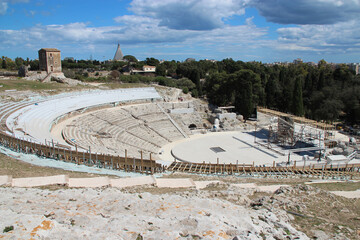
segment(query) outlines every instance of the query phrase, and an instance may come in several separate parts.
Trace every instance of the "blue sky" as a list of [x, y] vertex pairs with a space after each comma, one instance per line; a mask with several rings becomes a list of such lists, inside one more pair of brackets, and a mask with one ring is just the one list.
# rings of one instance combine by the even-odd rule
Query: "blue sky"
[[317, 61], [324, 59], [329, 62], [360, 62], [360, 0], [192, 0], [108, 0], [104, 1], [86, 0], [61, 1], [49, 0], [0, 0], [0, 56], [37, 58], [37, 51], [44, 47], [54, 47], [60, 49], [63, 57], [73, 57], [77, 59], [92, 59], [104, 60], [113, 58], [118, 41], [125, 55], [133, 55], [141, 60], [150, 57], [167, 60], [184, 60], [190, 57], [197, 59], [216, 59], [233, 58], [234, 60], [271, 62], [280, 61], [290, 61], [299, 57], [306, 61]]

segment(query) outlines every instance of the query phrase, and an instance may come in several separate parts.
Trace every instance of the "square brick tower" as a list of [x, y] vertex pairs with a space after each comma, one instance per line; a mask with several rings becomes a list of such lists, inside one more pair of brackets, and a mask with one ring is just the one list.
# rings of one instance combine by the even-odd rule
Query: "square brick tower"
[[53, 48], [43, 48], [38, 51], [39, 55], [39, 67], [41, 71], [46, 71], [47, 73], [54, 72], [60, 72], [62, 71], [61, 64], [61, 59], [60, 50]]

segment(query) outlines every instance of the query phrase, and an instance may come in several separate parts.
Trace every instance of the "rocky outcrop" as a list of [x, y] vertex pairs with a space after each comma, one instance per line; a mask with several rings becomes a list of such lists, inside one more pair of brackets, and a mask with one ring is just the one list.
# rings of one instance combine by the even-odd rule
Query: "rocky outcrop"
[[290, 235], [292, 239], [308, 239], [306, 235], [291, 226], [286, 215], [276, 215], [271, 211], [264, 209], [256, 210], [218, 198], [208, 198], [206, 192], [192, 192], [153, 194], [144, 192], [132, 193], [127, 193], [114, 188], [100, 189], [63, 189], [54, 191], [37, 189], [9, 188], [0, 188], [0, 229], [6, 229], [10, 231], [0, 233], [0, 237], [18, 239], [74, 239], [191, 239], [286, 239]]

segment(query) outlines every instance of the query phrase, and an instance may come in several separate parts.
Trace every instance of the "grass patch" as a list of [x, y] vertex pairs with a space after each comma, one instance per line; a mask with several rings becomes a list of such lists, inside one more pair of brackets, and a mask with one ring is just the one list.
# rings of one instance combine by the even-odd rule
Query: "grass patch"
[[31, 81], [20, 79], [14, 79], [10, 80], [0, 80], [0, 85], [2, 85], [1, 89], [0, 87], [0, 92], [2, 92], [6, 90], [10, 90], [15, 89], [18, 91], [23, 91], [27, 90], [36, 91], [53, 90], [57, 90], [71, 88], [84, 88], [83, 86], [79, 87], [78, 86], [70, 87], [70, 86], [55, 82], [45, 83], [44, 83], [37, 81]]
[[110, 83], [107, 83], [102, 86], [106, 86], [110, 88], [110, 89], [127, 88], [136, 88], [145, 87], [149, 87], [149, 85], [148, 84], [138, 83], [119, 83], [114, 82]]
[[[10, 175], [14, 178], [35, 177], [47, 176], [60, 175], [68, 175], [73, 178], [80, 177], [85, 177], [106, 176], [104, 175], [99, 175], [95, 174], [78, 172], [68, 171], [62, 169], [46, 167], [38, 166], [27, 163], [7, 156], [3, 154], [0, 154], [0, 175]], [[65, 188], [62, 186], [51, 186], [48, 188]]]
[[[0, 93], [8, 90], [25, 91], [31, 91], [39, 93], [44, 92], [50, 95], [58, 94], [62, 92], [77, 91], [88, 89], [98, 89], [99, 87], [90, 84], [85, 86], [83, 85], [78, 85], [72, 86], [65, 84], [54, 82], [45, 83], [37, 81], [32, 81], [26, 80], [19, 78], [14, 78], [9, 80], [0, 80]], [[103, 83], [100, 88], [118, 89], [121, 88], [130, 88], [149, 87], [149, 84], [137, 83], [121, 83], [112, 82], [108, 83]]]
[[10, 90], [15, 89], [19, 91], [24, 90], [45, 90], [57, 88], [59, 87], [56, 85], [61, 85], [57, 83], [51, 84], [47, 84], [35, 81], [29, 81], [18, 79], [13, 79], [11, 80], [0, 80], [0, 85], [2, 85], [2, 88], [1, 86], [0, 91]]

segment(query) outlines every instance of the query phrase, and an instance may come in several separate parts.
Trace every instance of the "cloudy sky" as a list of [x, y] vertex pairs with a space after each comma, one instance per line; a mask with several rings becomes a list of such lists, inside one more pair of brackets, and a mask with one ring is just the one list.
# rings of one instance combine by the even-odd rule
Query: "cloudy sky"
[[62, 57], [73, 57], [77, 59], [94, 59], [103, 60], [113, 58], [118, 41], [125, 55], [133, 55], [139, 59], [150, 57], [168, 60], [183, 60], [189, 57], [197, 59], [217, 59], [232, 58], [236, 60], [269, 62], [282, 61], [291, 61], [298, 57], [306, 61], [317, 61], [324, 59], [329, 62], [360, 62], [360, 0], [134, 0], [130, 1], [120, 0], [0, 0], [0, 56], [37, 58], [37, 51], [43, 47], [54, 47], [62, 50]]

